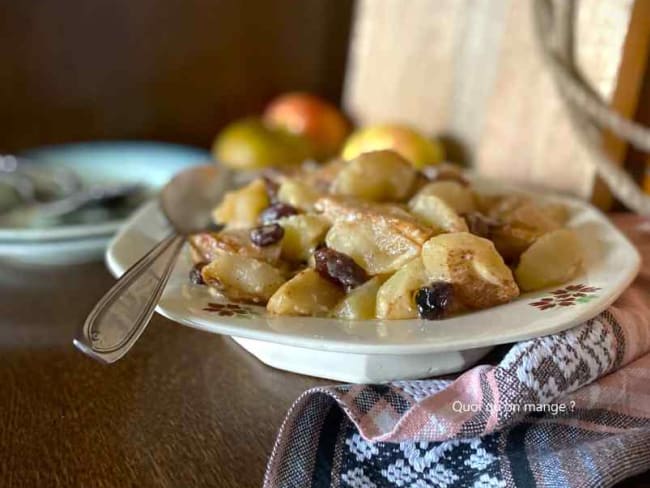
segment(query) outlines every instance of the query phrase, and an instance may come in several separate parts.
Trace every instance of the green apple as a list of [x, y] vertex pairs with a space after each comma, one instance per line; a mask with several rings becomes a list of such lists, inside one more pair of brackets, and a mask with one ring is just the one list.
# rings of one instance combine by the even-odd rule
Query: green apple
[[308, 145], [306, 140], [301, 137], [280, 129], [267, 126], [258, 118], [250, 117], [233, 122], [221, 131], [214, 142], [212, 150], [214, 158], [225, 165], [234, 169], [247, 170], [259, 169], [271, 166], [283, 166], [299, 164], [308, 157]]

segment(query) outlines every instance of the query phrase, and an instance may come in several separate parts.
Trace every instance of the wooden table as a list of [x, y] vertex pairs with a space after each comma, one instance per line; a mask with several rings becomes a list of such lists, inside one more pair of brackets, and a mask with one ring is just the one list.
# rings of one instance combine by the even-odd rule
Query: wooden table
[[[71, 346], [71, 337], [92, 306], [113, 281], [101, 263], [38, 269], [0, 263], [0, 386], [0, 487], [23, 487], [233, 487], [259, 487], [278, 427], [291, 403], [304, 389], [328, 382], [282, 372], [264, 366], [229, 339], [176, 325], [157, 315], [129, 355], [114, 365], [104, 366], [85, 357]], [[647, 473], [620, 486], [649, 486]]]

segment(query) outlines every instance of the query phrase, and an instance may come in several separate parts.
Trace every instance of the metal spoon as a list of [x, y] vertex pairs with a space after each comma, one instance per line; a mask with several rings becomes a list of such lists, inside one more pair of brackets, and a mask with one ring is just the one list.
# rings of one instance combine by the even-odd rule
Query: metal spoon
[[204, 165], [191, 168], [178, 174], [165, 186], [160, 195], [160, 205], [173, 229], [172, 234], [163, 240], [131, 267], [101, 299], [90, 313], [77, 337], [73, 341], [74, 345], [87, 355], [106, 363], [112, 363], [125, 355], [141, 335], [153, 314], [186, 236], [206, 228], [210, 222], [210, 212], [229, 183], [230, 175], [224, 170], [213, 165]]

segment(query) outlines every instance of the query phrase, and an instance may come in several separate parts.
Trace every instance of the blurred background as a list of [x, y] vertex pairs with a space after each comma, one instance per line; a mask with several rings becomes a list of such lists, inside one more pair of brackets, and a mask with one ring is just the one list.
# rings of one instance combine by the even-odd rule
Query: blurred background
[[[273, 0], [177, 0], [155, 1], [97, 0], [54, 2], [0, 0], [0, 58], [4, 63], [0, 75], [0, 152], [9, 153], [47, 144], [103, 139], [149, 139], [208, 147], [220, 129], [239, 116], [261, 112], [270, 99], [286, 91], [302, 90], [340, 105], [356, 124], [403, 121], [430, 135], [443, 136], [464, 146], [463, 151], [452, 149], [453, 158], [470, 160], [490, 176], [540, 184], [591, 199], [607, 209], [612, 200], [602, 189], [584, 151], [578, 147], [547, 66], [542, 61], [531, 14], [536, 0], [357, 0]], [[648, 57], [650, 40], [650, 0], [583, 0], [575, 3], [573, 51], [574, 71], [594, 89], [602, 100], [630, 119], [649, 124], [650, 82]], [[629, 167], [640, 181], [645, 177], [647, 157], [604, 133], [603, 146], [615, 163]], [[558, 11], [574, 2], [552, 1]]]
[[[650, 0], [583, 0], [576, 2], [557, 0], [273, 0], [141, 0], [70, 0], [54, 2], [0, 0], [0, 155], [21, 154], [57, 170], [68, 165], [67, 186], [56, 183], [39, 202], [55, 201], [88, 189], [131, 198], [131, 205], [116, 212], [71, 214], [57, 220], [26, 218], [19, 204], [32, 202], [19, 187], [25, 174], [9, 175], [16, 161], [0, 160], [0, 256], [25, 254], [23, 243], [52, 239], [51, 229], [59, 225], [114, 220], [114, 227], [86, 228], [85, 237], [111, 236], [125, 216], [182, 167], [212, 158], [240, 170], [311, 159], [350, 158], [362, 150], [402, 147], [417, 167], [445, 161], [469, 166], [489, 177], [559, 191], [587, 199], [606, 210], [617, 208], [615, 194], [597, 175], [594, 151], [627, 171], [650, 193], [649, 156], [597, 123], [591, 149], [569, 118], [569, 107], [542, 47], [569, 26], [566, 71], [605, 108], [646, 126], [650, 123]], [[549, 9], [548, 29], [536, 29], [544, 5]], [[286, 92], [303, 92], [304, 96], [274, 104]], [[116, 141], [120, 144], [70, 145], [66, 143]], [[105, 243], [87, 241], [96, 256]], [[72, 228], [57, 234], [73, 242]], [[49, 234], [29, 230], [49, 225]], [[256, 155], [245, 162], [238, 159], [243, 153]]]
[[3, 65], [0, 73], [0, 153], [15, 152], [39, 145], [98, 139], [151, 139], [209, 147], [217, 132], [228, 122], [240, 116], [261, 111], [265, 104], [278, 93], [297, 89], [313, 92], [338, 105], [341, 97], [353, 8], [352, 0], [260, 1], [197, 0], [143, 1], [113, 0], [69, 0], [58, 2], [0, 0], [0, 57]]

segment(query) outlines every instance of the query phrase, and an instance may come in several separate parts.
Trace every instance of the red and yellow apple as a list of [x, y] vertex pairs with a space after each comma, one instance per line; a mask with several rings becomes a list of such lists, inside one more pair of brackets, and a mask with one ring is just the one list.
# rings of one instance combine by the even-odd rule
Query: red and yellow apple
[[296, 92], [282, 95], [272, 101], [267, 108], [263, 116], [264, 121], [271, 126], [283, 129], [291, 133], [305, 137], [310, 143], [312, 155], [317, 159], [325, 159], [338, 153], [349, 131], [349, 125], [342, 113], [332, 104], [314, 95]]
[[435, 139], [429, 139], [418, 131], [406, 125], [392, 124], [383, 124], [362, 128], [350, 135], [345, 144], [341, 156], [346, 160], [351, 160], [366, 152], [390, 149], [395, 151], [417, 168], [440, 163], [444, 158], [444, 149], [441, 142]]

